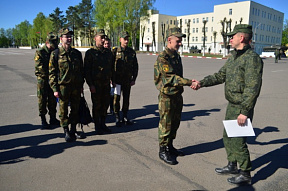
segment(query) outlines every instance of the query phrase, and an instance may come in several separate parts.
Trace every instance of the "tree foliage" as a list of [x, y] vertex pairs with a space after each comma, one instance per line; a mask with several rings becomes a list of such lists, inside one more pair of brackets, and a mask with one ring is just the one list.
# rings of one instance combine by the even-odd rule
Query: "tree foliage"
[[288, 19], [286, 19], [283, 27], [282, 38], [282, 45], [287, 46], [288, 46]]
[[60, 9], [58, 6], [54, 11], [54, 13], [49, 14], [49, 18], [52, 22], [52, 32], [57, 33], [58, 33], [58, 32], [62, 27], [63, 29], [63, 27], [66, 22], [66, 17], [65, 19], [63, 14], [62, 16], [63, 11], [60, 11]]

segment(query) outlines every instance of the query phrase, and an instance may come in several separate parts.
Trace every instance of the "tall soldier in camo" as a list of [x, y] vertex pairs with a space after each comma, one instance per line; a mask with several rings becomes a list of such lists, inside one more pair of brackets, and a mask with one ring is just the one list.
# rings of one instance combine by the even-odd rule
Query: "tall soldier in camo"
[[[263, 62], [257, 53], [255, 53], [249, 44], [252, 37], [252, 26], [245, 24], [239, 24], [234, 27], [233, 31], [227, 34], [228, 36], [232, 37], [230, 43], [234, 50], [223, 67], [215, 74], [207, 76], [199, 82], [197, 86], [191, 88], [196, 89], [203, 87], [208, 87], [220, 84], [225, 83], [225, 96], [228, 101], [228, 104], [226, 112], [225, 120], [236, 120], [241, 127], [246, 123], [247, 118], [253, 119], [254, 108], [262, 86]], [[215, 171], [219, 174], [238, 174], [235, 176], [226, 180], [230, 183], [237, 184], [251, 183], [251, 177], [250, 172], [252, 168], [249, 151], [246, 142], [246, 137], [228, 137], [224, 128], [223, 136], [223, 140], [227, 155], [228, 165], [222, 168], [216, 168]], [[237, 163], [239, 164], [240, 169], [240, 173], [238, 172]]]
[[113, 82], [114, 72], [114, 67], [113, 56], [111, 50], [103, 47], [106, 35], [104, 29], [97, 29], [94, 39], [95, 39], [96, 45], [95, 47], [88, 50], [85, 54], [84, 62], [85, 78], [88, 85], [90, 89], [93, 106], [92, 112], [93, 114], [93, 118], [95, 125], [95, 130], [96, 134], [100, 134], [112, 132], [105, 124], [107, 112], [110, 100], [110, 82]]
[[114, 47], [112, 51], [115, 58], [115, 77], [116, 75], [115, 82], [116, 84], [121, 85], [121, 93], [123, 93], [123, 98], [122, 113], [123, 111], [122, 122], [120, 119], [120, 95], [115, 94], [114, 97], [114, 111], [116, 118], [116, 126], [119, 127], [121, 126], [121, 122], [126, 125], [132, 125], [133, 123], [128, 118], [129, 103], [131, 88], [131, 86], [135, 85], [136, 79], [138, 75], [138, 63], [136, 55], [136, 53], [132, 48], [128, 47], [129, 40], [130, 34], [126, 31], [122, 31], [120, 34], [120, 42], [121, 46], [118, 48]]
[[[37, 91], [39, 111], [39, 116], [41, 117], [42, 129], [46, 129], [50, 128], [50, 125], [58, 125], [60, 124], [56, 117], [56, 109], [57, 103], [56, 99], [53, 94], [53, 91], [49, 85], [49, 63], [50, 55], [52, 51], [58, 48], [58, 36], [51, 32], [48, 35], [44, 46], [36, 51], [34, 59], [35, 61], [35, 74], [37, 77]], [[49, 112], [50, 118], [49, 125], [46, 120], [47, 109], [47, 107]]]
[[180, 150], [176, 149], [173, 145], [173, 141], [176, 137], [176, 133], [179, 127], [181, 118], [181, 114], [183, 106], [183, 99], [182, 94], [184, 90], [183, 86], [191, 86], [193, 80], [187, 79], [183, 77], [183, 70], [181, 58], [177, 51], [182, 44], [182, 37], [186, 37], [186, 35], [182, 33], [180, 28], [175, 27], [167, 30], [167, 45], [164, 51], [160, 53], [154, 65], [154, 82], [156, 87], [159, 91], [159, 97], [158, 95], [159, 103], [159, 114], [160, 118], [158, 130], [159, 144], [160, 149], [159, 154], [160, 159], [169, 164], [174, 165], [178, 163], [176, 159], [177, 156], [182, 156], [185, 154]]
[[[66, 28], [62, 28], [59, 32], [60, 39], [62, 44], [63, 45], [59, 47], [59, 51], [53, 51], [50, 58], [49, 65], [49, 79], [50, 85], [53, 90], [55, 97], [59, 98], [60, 108], [60, 123], [61, 127], [63, 127], [65, 135], [65, 140], [68, 142], [74, 141], [78, 138], [85, 138], [85, 135], [78, 135], [76, 131], [76, 126], [79, 120], [79, 115], [78, 115], [81, 93], [83, 91], [84, 77], [84, 70], [82, 56], [81, 52], [71, 47], [73, 31]], [[68, 106], [70, 102], [70, 113], [68, 119]], [[69, 131], [68, 125], [71, 124], [71, 127]]]

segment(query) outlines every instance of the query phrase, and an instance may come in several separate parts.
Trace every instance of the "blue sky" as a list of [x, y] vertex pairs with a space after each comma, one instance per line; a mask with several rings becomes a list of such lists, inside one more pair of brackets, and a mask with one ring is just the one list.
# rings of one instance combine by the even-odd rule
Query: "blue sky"
[[[82, 0], [50, 0], [46, 1], [32, 0], [1, 0], [0, 5], [0, 28], [8, 29], [9, 28], [14, 28], [18, 24], [25, 20], [28, 20], [30, 24], [33, 24], [33, 20], [39, 12], [43, 12], [45, 16], [47, 16], [54, 11], [56, 7], [59, 7], [61, 11], [65, 14], [65, 12], [69, 6], [73, 6], [79, 4]], [[177, 16], [204, 13], [213, 12], [214, 5], [232, 3], [236, 0], [178, 0], [156, 0], [154, 7], [159, 10], [159, 14], [163, 14]], [[253, 0], [256, 2], [284, 13], [284, 20], [288, 19], [288, 14], [287, 3], [283, 0]], [[242, 1], [244, 0], [237, 0]]]

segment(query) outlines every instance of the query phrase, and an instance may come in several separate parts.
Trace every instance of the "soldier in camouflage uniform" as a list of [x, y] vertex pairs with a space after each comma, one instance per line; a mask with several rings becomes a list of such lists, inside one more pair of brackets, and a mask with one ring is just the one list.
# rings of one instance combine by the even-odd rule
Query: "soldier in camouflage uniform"
[[[50, 58], [49, 65], [49, 79], [50, 85], [53, 90], [55, 97], [59, 98], [60, 108], [60, 123], [61, 127], [63, 127], [65, 135], [65, 139], [67, 142], [76, 141], [76, 135], [76, 126], [79, 120], [79, 108], [81, 93], [83, 91], [84, 77], [84, 70], [82, 56], [81, 52], [71, 47], [73, 31], [66, 28], [59, 30], [59, 34], [62, 45], [58, 51], [53, 51]], [[68, 106], [70, 102], [70, 113], [68, 119]], [[77, 138], [85, 138], [85, 135], [78, 135]], [[69, 131], [68, 125], [71, 124], [71, 128]]]
[[[262, 83], [263, 62], [259, 55], [252, 50], [249, 43], [252, 37], [252, 25], [240, 24], [235, 26], [233, 32], [226, 34], [231, 37], [230, 44], [235, 49], [231, 53], [232, 55], [228, 59], [224, 66], [215, 74], [207, 76], [202, 80], [201, 80], [196, 88], [213, 86], [219, 84], [225, 83], [225, 96], [228, 101], [225, 120], [233, 120], [237, 119], [238, 125], [243, 126], [246, 122], [247, 118], [253, 119], [254, 107], [259, 96]], [[252, 170], [249, 151], [246, 142], [246, 137], [228, 137], [224, 128], [223, 136], [223, 140], [227, 155], [228, 165], [222, 168], [216, 168], [215, 171], [219, 174], [237, 174], [236, 177], [228, 178], [228, 182], [235, 184], [250, 183], [251, 179], [250, 171]], [[240, 172], [238, 175], [237, 163], [239, 164]]]
[[180, 28], [176, 27], [167, 30], [167, 46], [164, 51], [160, 53], [154, 66], [154, 82], [156, 87], [159, 91], [159, 97], [158, 95], [159, 103], [159, 114], [160, 118], [158, 131], [159, 139], [159, 144], [160, 148], [159, 155], [160, 159], [169, 164], [173, 165], [177, 164], [176, 157], [185, 155], [181, 150], [175, 149], [173, 145], [173, 141], [176, 137], [176, 133], [179, 127], [181, 118], [181, 114], [183, 105], [183, 101], [182, 94], [184, 90], [183, 86], [192, 86], [192, 80], [183, 77], [183, 71], [181, 58], [178, 53], [178, 49], [182, 44], [182, 37], [186, 37], [186, 35], [182, 33]]
[[110, 82], [113, 81], [112, 76], [114, 73], [114, 65], [112, 53], [110, 49], [103, 47], [105, 37], [106, 37], [104, 29], [97, 29], [95, 37], [96, 47], [88, 50], [85, 54], [84, 64], [85, 76], [86, 81], [90, 89], [93, 106], [92, 112], [95, 125], [95, 130], [96, 134], [100, 134], [107, 133], [112, 132], [105, 124], [106, 117], [110, 99]]
[[129, 108], [129, 102], [130, 96], [131, 86], [135, 85], [136, 80], [138, 73], [138, 63], [136, 55], [136, 53], [132, 48], [128, 47], [129, 38], [130, 36], [128, 32], [123, 30], [120, 34], [120, 44], [121, 44], [120, 48], [113, 48], [112, 53], [113, 51], [113, 55], [115, 58], [115, 73], [116, 77], [115, 80], [116, 84], [122, 85], [121, 86], [121, 91], [123, 94], [123, 101], [122, 110], [123, 114], [122, 121], [120, 121], [120, 95], [115, 94], [114, 97], [114, 111], [116, 118], [116, 126], [119, 127], [121, 126], [121, 122], [126, 125], [132, 125], [133, 123], [129, 120], [127, 115]]
[[[46, 129], [50, 127], [50, 125], [59, 125], [59, 121], [56, 118], [56, 109], [57, 103], [56, 99], [53, 94], [53, 91], [49, 85], [49, 63], [50, 55], [53, 50], [58, 48], [58, 36], [52, 33], [52, 32], [48, 34], [48, 35], [44, 46], [38, 50], [36, 50], [35, 57], [34, 56], [35, 64], [35, 74], [37, 77], [37, 91], [39, 111], [39, 116], [41, 117], [42, 129]], [[45, 107], [48, 107], [50, 118], [49, 124], [47, 123], [45, 115], [47, 114], [47, 108]]]

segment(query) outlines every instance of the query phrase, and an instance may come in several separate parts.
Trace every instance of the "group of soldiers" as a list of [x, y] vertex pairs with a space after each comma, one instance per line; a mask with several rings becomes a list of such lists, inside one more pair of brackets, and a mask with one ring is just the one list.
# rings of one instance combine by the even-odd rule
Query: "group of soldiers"
[[[92, 107], [92, 115], [95, 126], [95, 133], [100, 135], [106, 133], [110, 133], [111, 129], [106, 126], [106, 122], [107, 110], [110, 104], [116, 117], [116, 126], [129, 125], [134, 124], [128, 119], [129, 101], [131, 88], [135, 83], [138, 73], [138, 63], [135, 51], [128, 46], [130, 34], [126, 31], [120, 32], [120, 42], [121, 46], [119, 48], [115, 47], [111, 50], [111, 41], [105, 33], [104, 29], [97, 29], [94, 39], [96, 45], [85, 52], [84, 63], [81, 52], [76, 49], [71, 47], [72, 39], [74, 32], [67, 28], [64, 28], [59, 31], [59, 35], [61, 46], [58, 46], [58, 36], [52, 32], [48, 34], [45, 45], [35, 52], [35, 74], [37, 77], [37, 91], [39, 110], [39, 115], [41, 118], [42, 128], [47, 129], [54, 125], [59, 125], [59, 122], [56, 117], [56, 108], [57, 104], [56, 97], [59, 102], [59, 109], [60, 126], [64, 129], [65, 139], [68, 143], [85, 137], [84, 131], [76, 131], [76, 126], [79, 122], [79, 112], [80, 98], [84, 95], [83, 91], [84, 81], [88, 84], [91, 93]], [[120, 97], [123, 93], [122, 116], [120, 119]], [[110, 96], [111, 89], [117, 86], [118, 93], [112, 91], [112, 96]], [[48, 125], [46, 118], [47, 110], [50, 116], [50, 120]]]

